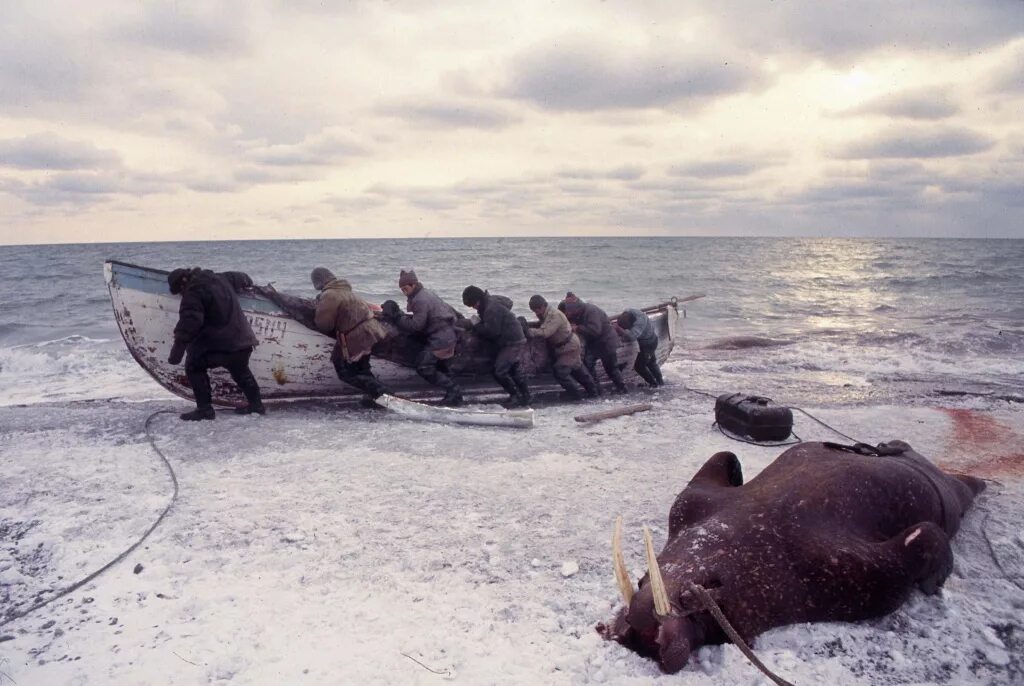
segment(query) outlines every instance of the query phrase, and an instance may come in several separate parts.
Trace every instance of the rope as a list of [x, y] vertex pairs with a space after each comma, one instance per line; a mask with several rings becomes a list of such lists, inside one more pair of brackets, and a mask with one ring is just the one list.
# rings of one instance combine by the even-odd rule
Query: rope
[[801, 408], [795, 407], [788, 408], [802, 413], [814, 421], [837, 434], [856, 444], [862, 444], [865, 443], [853, 438], [843, 433], [821, 420], [817, 418]]
[[707, 611], [709, 611], [731, 640], [747, 658], [750, 662], [772, 681], [779, 686], [794, 686], [791, 682], [785, 680], [774, 673], [760, 660], [731, 624], [715, 601], [704, 588], [695, 584], [691, 584], [690, 589], [701, 601]]
[[761, 442], [741, 437], [728, 432], [717, 422], [713, 422], [712, 427], [718, 429], [722, 435], [733, 440], [753, 445], [764, 447], [775, 447], [793, 445], [803, 442], [798, 435], [791, 431], [791, 435], [797, 440], [774, 443]]
[[123, 560], [141, 545], [165, 518], [178, 497], [179, 487], [177, 477], [170, 463], [162, 451], [158, 448], [150, 431], [150, 423], [158, 415], [168, 413], [176, 413], [176, 410], [158, 410], [149, 415], [146, 420], [144, 429], [151, 446], [163, 462], [171, 478], [173, 485], [173, 491], [170, 501], [158, 517], [136, 542], [102, 567], [80, 580], [61, 590], [49, 599], [38, 602], [22, 612], [9, 617], [0, 622], [0, 627], [22, 618], [39, 609], [75, 591], [93, 580]]

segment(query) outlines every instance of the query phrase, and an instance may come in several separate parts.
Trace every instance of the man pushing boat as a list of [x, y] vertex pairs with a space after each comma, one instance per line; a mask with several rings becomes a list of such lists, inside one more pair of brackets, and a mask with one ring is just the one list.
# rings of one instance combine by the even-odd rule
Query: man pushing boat
[[238, 414], [265, 414], [259, 386], [249, 367], [249, 359], [258, 341], [241, 308], [236, 289], [253, 286], [251, 279], [242, 272], [216, 273], [196, 267], [175, 269], [166, 277], [172, 295], [181, 295], [178, 321], [174, 329], [174, 340], [168, 360], [171, 365], [178, 365], [186, 355], [185, 372], [196, 402], [196, 410], [179, 415], [185, 421], [212, 420], [216, 417], [212, 402], [213, 394], [208, 372], [212, 368], [225, 367], [249, 404], [235, 409]]

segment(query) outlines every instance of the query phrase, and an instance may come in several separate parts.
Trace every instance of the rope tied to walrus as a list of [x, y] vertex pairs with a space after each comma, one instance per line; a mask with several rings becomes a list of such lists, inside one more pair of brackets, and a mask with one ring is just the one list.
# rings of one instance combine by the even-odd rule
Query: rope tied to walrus
[[774, 673], [761, 661], [728, 620], [718, 605], [705, 588], [695, 584], [690, 584], [689, 589], [700, 601], [735, 645], [754, 666], [778, 686], [794, 686], [793, 684]]

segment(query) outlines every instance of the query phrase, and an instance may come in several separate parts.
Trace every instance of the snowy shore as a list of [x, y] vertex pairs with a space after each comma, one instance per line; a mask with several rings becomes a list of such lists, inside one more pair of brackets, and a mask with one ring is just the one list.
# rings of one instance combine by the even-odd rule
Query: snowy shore
[[[216, 422], [186, 425], [169, 413], [154, 418], [151, 431], [180, 479], [180, 494], [167, 518], [140, 549], [91, 584], [23, 618], [0, 626], [0, 684], [398, 684], [767, 683], [734, 646], [704, 647], [683, 673], [664, 677], [653, 663], [599, 638], [593, 625], [611, 618], [619, 603], [610, 565], [611, 523], [623, 514], [627, 565], [641, 575], [641, 526], [650, 525], [660, 550], [670, 504], [699, 466], [718, 449], [736, 452], [749, 479], [783, 450], [732, 443], [712, 427], [712, 401], [671, 386], [652, 397], [653, 411], [585, 426], [571, 420], [578, 406], [539, 409], [536, 428], [527, 431], [417, 424], [380, 412], [308, 406], [279, 407], [263, 418], [220, 414]], [[866, 623], [797, 625], [760, 636], [754, 647], [764, 662], [795, 684], [1008, 684], [1024, 682], [1024, 591], [1005, 578], [989, 551], [986, 535], [1001, 567], [1024, 586], [1024, 417], [1013, 405], [958, 405], [958, 410], [891, 406], [807, 408], [845, 433], [871, 443], [901, 438], [941, 465], [997, 480], [971, 508], [955, 541], [956, 569], [938, 598], [916, 594], [894, 615]], [[184, 401], [65, 403], [0, 407], [0, 454], [0, 621], [108, 562], [142, 534], [170, 500], [171, 479], [143, 433], [144, 420], [157, 409], [187, 409]], [[796, 431], [804, 440], [837, 440], [828, 429], [798, 416]]]

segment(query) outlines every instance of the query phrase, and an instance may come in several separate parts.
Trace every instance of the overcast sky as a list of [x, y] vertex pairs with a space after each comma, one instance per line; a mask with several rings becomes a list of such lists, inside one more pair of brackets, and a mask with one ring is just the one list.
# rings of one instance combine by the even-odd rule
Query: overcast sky
[[1022, 0], [802, 2], [758, 0], [668, 0], [352, 2], [337, 0], [136, 3], [135, 2], [0, 2], [0, 243], [333, 237], [602, 234], [996, 236], [1024, 238], [1024, 5]]

